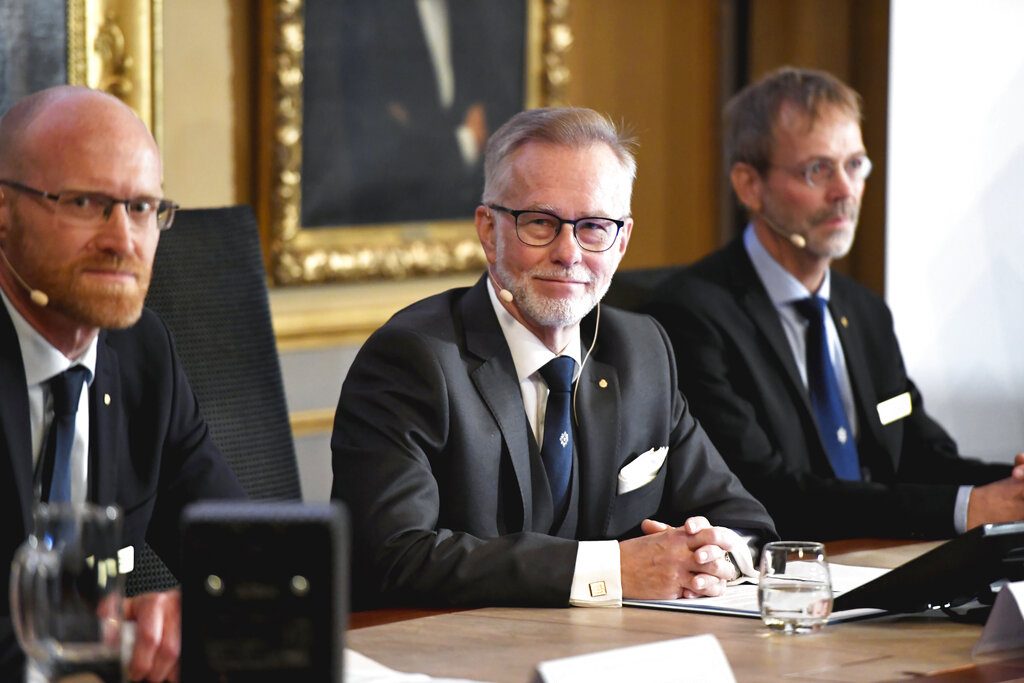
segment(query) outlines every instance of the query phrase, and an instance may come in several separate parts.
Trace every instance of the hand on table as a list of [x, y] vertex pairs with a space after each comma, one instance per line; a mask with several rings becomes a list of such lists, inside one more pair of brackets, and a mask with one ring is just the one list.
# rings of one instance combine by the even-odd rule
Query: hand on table
[[728, 581], [735, 577], [736, 568], [724, 555], [744, 542], [734, 531], [721, 527], [714, 527], [703, 517], [691, 517], [680, 527], [674, 527], [652, 520], [644, 520], [641, 526], [644, 536], [619, 542], [623, 597], [643, 599], [668, 599], [720, 595]]

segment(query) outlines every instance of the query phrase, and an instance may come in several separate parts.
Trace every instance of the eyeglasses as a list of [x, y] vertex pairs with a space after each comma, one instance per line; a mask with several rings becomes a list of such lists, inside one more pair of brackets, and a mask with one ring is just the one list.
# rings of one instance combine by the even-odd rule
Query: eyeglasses
[[533, 210], [513, 210], [496, 204], [487, 204], [489, 208], [509, 214], [514, 218], [517, 237], [524, 245], [541, 247], [550, 244], [556, 239], [563, 225], [572, 225], [574, 238], [581, 249], [591, 252], [603, 252], [608, 250], [615, 242], [620, 229], [624, 226], [626, 221], [602, 217], [584, 217], [573, 220], [564, 219], [552, 213]]
[[102, 193], [70, 190], [54, 194], [39, 190], [14, 181], [0, 179], [0, 185], [5, 185], [21, 192], [43, 198], [54, 202], [57, 214], [66, 219], [83, 223], [95, 223], [109, 218], [116, 205], [123, 204], [133, 226], [140, 228], [148, 227], [155, 220], [156, 229], [163, 231], [171, 227], [178, 205], [170, 200], [146, 196], [124, 199], [118, 199]]
[[[809, 187], [824, 187], [834, 179], [838, 170], [836, 163], [830, 159], [817, 159], [797, 168], [771, 165], [776, 168], [780, 168], [803, 178]], [[859, 155], [851, 158], [843, 163], [843, 169], [848, 179], [854, 183], [864, 182], [871, 173], [873, 166], [871, 161], [866, 155]]]

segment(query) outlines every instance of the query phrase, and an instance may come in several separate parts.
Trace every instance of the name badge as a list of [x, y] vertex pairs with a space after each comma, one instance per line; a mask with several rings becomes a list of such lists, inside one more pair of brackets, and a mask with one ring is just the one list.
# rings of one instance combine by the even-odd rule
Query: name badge
[[117, 554], [118, 560], [118, 572], [123, 575], [132, 572], [134, 568], [134, 547], [130, 545], [119, 550]]
[[881, 402], [877, 406], [877, 411], [882, 425], [884, 426], [910, 415], [912, 411], [912, 404], [909, 392], [903, 392], [903, 393]]

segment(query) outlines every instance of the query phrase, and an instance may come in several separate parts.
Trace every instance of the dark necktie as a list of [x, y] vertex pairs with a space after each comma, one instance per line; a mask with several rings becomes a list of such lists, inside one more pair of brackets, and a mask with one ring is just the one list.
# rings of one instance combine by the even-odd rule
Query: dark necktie
[[796, 309], [809, 321], [806, 336], [806, 361], [809, 393], [820, 435], [828, 458], [837, 477], [844, 480], [861, 480], [858, 452], [843, 404], [835, 371], [831, 361], [827, 339], [825, 321], [827, 313], [827, 302], [821, 297], [813, 296], [795, 302]]
[[49, 381], [54, 413], [47, 439], [47, 450], [44, 455], [52, 465], [51, 483], [46, 500], [52, 503], [71, 502], [71, 453], [75, 432], [75, 421], [83, 385], [90, 371], [77, 364]]
[[573, 444], [571, 418], [571, 392], [575, 361], [568, 356], [557, 356], [539, 370], [549, 389], [545, 415], [543, 443], [541, 453], [550, 486], [556, 517], [563, 511], [568, 494], [571, 477], [573, 453]]

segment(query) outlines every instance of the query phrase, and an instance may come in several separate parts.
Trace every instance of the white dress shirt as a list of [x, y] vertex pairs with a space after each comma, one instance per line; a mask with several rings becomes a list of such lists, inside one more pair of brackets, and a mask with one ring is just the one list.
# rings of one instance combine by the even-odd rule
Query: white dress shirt
[[86, 388], [92, 381], [95, 374], [97, 338], [93, 340], [79, 359], [69, 359], [53, 346], [22, 317], [1, 289], [0, 295], [11, 319], [19, 342], [28, 392], [32, 456], [34, 469], [38, 467], [46, 435], [53, 418], [52, 396], [48, 384], [51, 378], [62, 373], [73, 365], [80, 365], [89, 371], [79, 400], [75, 423], [75, 434], [71, 455], [71, 502], [85, 502], [87, 497], [89, 429], [90, 425], [88, 392]]

